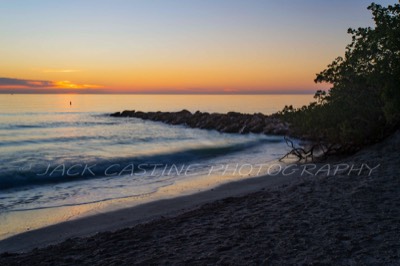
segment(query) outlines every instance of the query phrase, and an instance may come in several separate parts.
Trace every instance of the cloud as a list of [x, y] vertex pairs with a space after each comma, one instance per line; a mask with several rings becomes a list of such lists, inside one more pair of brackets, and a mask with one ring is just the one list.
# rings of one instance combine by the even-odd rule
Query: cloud
[[30, 80], [24, 79], [4, 78], [0, 78], [0, 87], [22, 87], [29, 88], [48, 87], [52, 87], [53, 83], [52, 81], [40, 80]]
[[0, 78], [0, 89], [57, 89], [86, 89], [101, 88], [102, 86], [90, 84], [78, 84], [67, 80], [61, 81], [37, 80], [23, 79], [7, 78]]

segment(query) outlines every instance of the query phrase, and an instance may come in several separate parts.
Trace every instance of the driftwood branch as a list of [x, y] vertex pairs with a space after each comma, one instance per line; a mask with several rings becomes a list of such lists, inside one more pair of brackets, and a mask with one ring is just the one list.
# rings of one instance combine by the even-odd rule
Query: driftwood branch
[[312, 144], [308, 149], [300, 147], [295, 146], [292, 140], [285, 136], [284, 139], [286, 143], [291, 149], [286, 155], [279, 159], [280, 162], [292, 155], [297, 157], [298, 161], [314, 161], [318, 158], [319, 159], [323, 158], [326, 159], [330, 155], [338, 154], [342, 152], [344, 147], [340, 145], [334, 144], [327, 144], [320, 141]]
[[292, 140], [285, 136], [284, 139], [286, 143], [290, 148], [291, 146], [291, 151], [289, 152], [281, 158], [280, 159], [279, 161], [281, 161], [287, 158], [291, 155], [293, 155], [297, 157], [298, 159], [298, 161], [307, 161], [310, 157], [312, 161], [314, 158], [314, 153], [315, 145], [311, 146], [312, 147], [308, 150], [303, 149], [305, 148], [299, 147], [295, 147], [295, 146]]

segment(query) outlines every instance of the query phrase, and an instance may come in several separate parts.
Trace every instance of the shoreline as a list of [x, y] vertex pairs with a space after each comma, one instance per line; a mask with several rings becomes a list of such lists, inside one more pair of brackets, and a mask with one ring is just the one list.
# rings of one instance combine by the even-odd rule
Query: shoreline
[[120, 209], [108, 211], [100, 210], [100, 214], [96, 214], [75, 219], [40, 228], [25, 232], [0, 240], [0, 254], [4, 252], [25, 252], [34, 248], [43, 247], [61, 242], [69, 238], [90, 236], [99, 232], [112, 231], [126, 227], [148, 222], [164, 216], [174, 216], [186, 211], [198, 208], [202, 205], [208, 203], [230, 197], [236, 197], [266, 189], [287, 184], [296, 180], [297, 175], [284, 175], [280, 174], [275, 176], [270, 176], [266, 175], [231, 181], [226, 183], [223, 183], [204, 191], [198, 192], [190, 192], [186, 195], [159, 199]]
[[[271, 160], [262, 164], [264, 171], [260, 167], [253, 171], [253, 165], [250, 172], [241, 173], [241, 168], [228, 169], [229, 164], [224, 168], [216, 167], [212, 174], [211, 170], [207, 173], [193, 177], [189, 175], [184, 178], [178, 178], [171, 184], [165, 186], [161, 186], [154, 191], [148, 193], [115, 198], [81, 204], [57, 206], [53, 207], [23, 210], [0, 215], [0, 222], [3, 226], [0, 229], [0, 243], [4, 240], [11, 238], [15, 236], [58, 224], [79, 219], [83, 219], [98, 214], [112, 212], [124, 209], [132, 208], [154, 202], [182, 197], [213, 190], [217, 187], [222, 186], [226, 184], [244, 181], [244, 186], [250, 180], [264, 177], [270, 179], [275, 179], [272, 174], [269, 178], [267, 173], [273, 172], [285, 165], [275, 160]], [[235, 171], [233, 173], [225, 173], [226, 169]], [[244, 164], [244, 166], [249, 166], [249, 164]], [[270, 183], [276, 181], [266, 181]], [[0, 254], [2, 250], [0, 244]]]
[[[144, 206], [122, 210], [119, 216], [114, 213], [107, 213], [84, 221], [74, 221], [34, 231], [0, 242], [0, 249], [7, 247], [11, 249], [24, 242], [25, 250], [50, 244], [52, 237], [54, 245], [32, 250], [26, 253], [0, 253], [0, 264], [11, 265], [51, 265], [62, 263], [66, 265], [87, 264], [97, 265], [112, 264], [179, 264], [190, 263], [195, 265], [214, 264], [356, 264], [400, 264], [400, 219], [400, 207], [400, 183], [398, 167], [400, 160], [398, 153], [400, 146], [400, 131], [382, 142], [366, 148], [355, 154], [331, 163], [338, 163], [379, 165], [374, 173], [327, 175], [319, 175], [300, 178], [296, 173], [285, 181], [262, 177], [226, 184], [206, 192], [158, 202]], [[58, 244], [53, 240], [60, 236], [61, 232], [69, 235], [67, 240]], [[141, 211], [148, 216], [141, 220], [135, 219], [134, 214]], [[175, 209], [167, 211], [172, 205]]]

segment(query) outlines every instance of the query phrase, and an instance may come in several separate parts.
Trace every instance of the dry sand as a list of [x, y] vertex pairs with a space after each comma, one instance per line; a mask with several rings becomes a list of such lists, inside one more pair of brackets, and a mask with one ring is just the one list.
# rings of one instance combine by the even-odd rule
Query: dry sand
[[[83, 238], [72, 238], [62, 243], [24, 253], [3, 253], [0, 257], [0, 265], [121, 265], [144, 264], [188, 264], [192, 265], [217, 264], [238, 264], [243, 265], [266, 264], [313, 264], [317, 263], [340, 264], [400, 264], [400, 174], [398, 168], [400, 164], [400, 132], [383, 142], [341, 161], [347, 163], [381, 165], [369, 177], [365, 171], [361, 176], [356, 173], [331, 176], [322, 175], [290, 179], [292, 183], [256, 183], [266, 179], [253, 180], [252, 189], [238, 190], [236, 194], [258, 190], [249, 194], [233, 197], [225, 197], [233, 194], [226, 187], [202, 194], [196, 203], [210, 202], [196, 208], [192, 208], [196, 195], [163, 203], [155, 210], [160, 210], [172, 207], [167, 217], [160, 217], [140, 224], [138, 219], [110, 225], [109, 229], [115, 229], [119, 226], [132, 227], [109, 232], [105, 232]], [[8, 246], [12, 250], [28, 248], [33, 244], [44, 245], [56, 240], [61, 229], [67, 230], [69, 224], [65, 224], [36, 231], [26, 235], [0, 242], [0, 248], [5, 251]], [[94, 230], [90, 230], [90, 222], [80, 222], [81, 227], [76, 234], [81, 236], [108, 228], [95, 228], [114, 219], [104, 216], [92, 221]], [[152, 212], [151, 208], [142, 206], [142, 214]], [[189, 207], [193, 209], [182, 213], [176, 212]], [[46, 239], [41, 242], [37, 239], [42, 237]], [[31, 242], [22, 246], [23, 241]]]

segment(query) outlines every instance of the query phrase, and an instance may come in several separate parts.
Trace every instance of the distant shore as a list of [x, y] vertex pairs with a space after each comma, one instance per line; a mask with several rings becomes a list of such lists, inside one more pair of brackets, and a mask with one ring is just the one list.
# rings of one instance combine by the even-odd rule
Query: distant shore
[[[62, 263], [68, 265], [83, 263], [96, 265], [101, 264], [116, 264], [139, 263], [146, 264], [191, 263], [196, 265], [224, 263], [233, 264], [300, 264], [323, 263], [346, 264], [400, 264], [399, 220], [400, 184], [398, 167], [400, 160], [398, 153], [400, 146], [400, 132], [388, 139], [339, 162], [335, 165], [368, 163], [377, 167], [372, 173], [363, 171], [348, 173], [300, 177], [296, 174], [284, 180], [277, 178], [259, 178], [228, 184], [207, 192], [168, 201], [162, 201], [135, 209], [130, 209], [119, 212], [99, 215], [87, 220], [73, 221], [31, 232], [0, 242], [0, 250], [7, 251], [25, 250], [52, 243], [69, 237], [73, 238], [59, 244], [21, 254], [3, 253], [0, 257], [0, 265], [18, 265], [22, 264], [41, 265]], [[87, 235], [94, 235], [87, 238], [74, 238]], [[110, 232], [93, 234], [105, 230]]]

